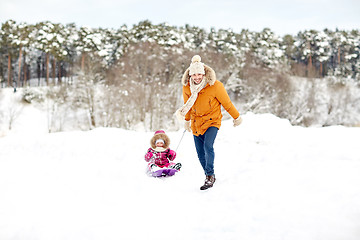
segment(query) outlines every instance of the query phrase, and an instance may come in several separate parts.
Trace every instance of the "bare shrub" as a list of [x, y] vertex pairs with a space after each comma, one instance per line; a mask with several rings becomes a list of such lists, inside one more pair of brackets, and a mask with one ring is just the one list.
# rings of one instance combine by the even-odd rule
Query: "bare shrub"
[[8, 130], [10, 130], [13, 128], [13, 124], [14, 124], [21, 114], [23, 110], [23, 106], [19, 99], [18, 99], [14, 96], [11, 101], [10, 100], [6, 108], [7, 109], [4, 115], [5, 121], [6, 121], [8, 126]]
[[52, 86], [48, 88], [46, 95], [46, 99], [45, 104], [47, 115], [48, 131], [49, 133], [63, 131], [64, 129], [64, 125], [67, 119], [69, 111], [69, 107], [70, 101], [68, 89], [63, 84], [58, 86]]
[[168, 127], [167, 124], [172, 121], [173, 115], [179, 103], [179, 99], [181, 95], [181, 87], [180, 80], [185, 67], [187, 68], [189, 59], [179, 52], [172, 49], [166, 49], [154, 43], [144, 42], [136, 44], [130, 46], [128, 51], [121, 59], [116, 66], [109, 71], [106, 78], [110, 94], [116, 102], [112, 107], [106, 107], [108, 110], [106, 114], [107, 119], [113, 119], [108, 124], [115, 124], [120, 127], [128, 128], [139, 123], [143, 124], [144, 129], [151, 130]]

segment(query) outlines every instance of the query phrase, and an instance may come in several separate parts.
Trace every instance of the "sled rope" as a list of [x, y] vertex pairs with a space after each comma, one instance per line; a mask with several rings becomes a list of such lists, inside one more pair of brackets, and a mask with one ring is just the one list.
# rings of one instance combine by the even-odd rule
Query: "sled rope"
[[175, 151], [176, 153], [178, 149], [183, 138], [186, 131], [186, 129], [185, 129], [180, 140], [176, 149]]

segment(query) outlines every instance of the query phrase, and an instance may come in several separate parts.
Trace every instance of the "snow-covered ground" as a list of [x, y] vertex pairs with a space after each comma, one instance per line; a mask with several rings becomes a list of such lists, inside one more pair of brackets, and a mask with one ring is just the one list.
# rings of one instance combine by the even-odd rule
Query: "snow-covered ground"
[[[84, 240], [153, 239], [185, 239], [304, 240], [360, 240], [360, 128], [349, 128], [338, 126], [323, 128], [311, 128], [293, 127], [287, 121], [268, 114], [257, 115], [250, 113], [243, 115], [244, 123], [235, 129], [231, 121], [224, 121], [215, 144], [215, 168], [217, 179], [214, 187], [206, 191], [199, 190], [204, 178], [196, 153], [191, 134], [186, 132], [177, 151], [176, 161], [183, 163], [182, 171], [170, 178], [160, 179], [148, 177], [145, 173], [144, 155], [154, 132], [129, 131], [120, 129], [100, 128], [90, 131], [63, 132], [46, 134], [46, 115], [29, 106], [22, 110], [22, 116], [14, 122], [12, 131], [5, 132], [0, 140], [0, 240]], [[184, 130], [174, 132], [167, 132], [172, 141], [170, 147], [176, 150]]]

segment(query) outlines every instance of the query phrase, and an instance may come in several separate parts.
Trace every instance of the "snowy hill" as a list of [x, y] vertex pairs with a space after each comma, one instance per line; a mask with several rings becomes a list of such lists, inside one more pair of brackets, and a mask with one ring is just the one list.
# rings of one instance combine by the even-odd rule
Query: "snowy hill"
[[[249, 113], [243, 116], [243, 124], [234, 129], [231, 121], [224, 121], [215, 144], [215, 168], [217, 179], [214, 188], [206, 191], [199, 190], [204, 178], [196, 153], [191, 134], [186, 133], [178, 149], [176, 161], [182, 162], [183, 168], [175, 177], [164, 179], [157, 179], [146, 176], [144, 156], [153, 132], [130, 131], [110, 128], [100, 128], [90, 131], [80, 131], [48, 134], [40, 111], [26, 107], [22, 118], [18, 119], [13, 129], [0, 139], [0, 240], [47, 240], [51, 239], [70, 240], [161, 239], [189, 239], [304, 240], [358, 240], [360, 236], [359, 228], [360, 218], [360, 156], [358, 148], [360, 128], [349, 128], [337, 126], [325, 128], [311, 128], [293, 127], [287, 121], [268, 114], [258, 115]], [[184, 130], [174, 132], [166, 131], [172, 141], [171, 148], [176, 150]]]

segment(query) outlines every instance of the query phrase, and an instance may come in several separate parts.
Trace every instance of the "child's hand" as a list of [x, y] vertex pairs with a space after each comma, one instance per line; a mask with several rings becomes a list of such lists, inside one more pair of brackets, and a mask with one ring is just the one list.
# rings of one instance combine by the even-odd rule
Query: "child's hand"
[[168, 159], [169, 157], [170, 161], [173, 161], [174, 160], [176, 156], [176, 152], [174, 150], [170, 150], [168, 155]]
[[153, 157], [153, 153], [152, 152], [148, 152], [145, 156], [145, 159], [147, 162], [151, 160], [150, 159]]

